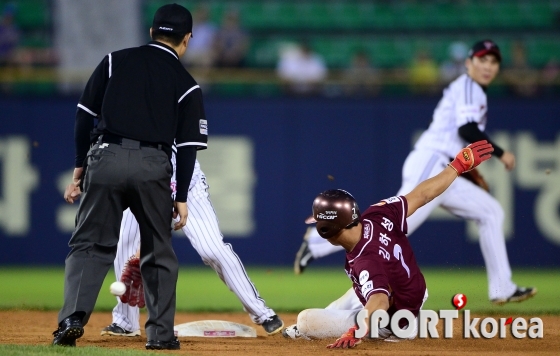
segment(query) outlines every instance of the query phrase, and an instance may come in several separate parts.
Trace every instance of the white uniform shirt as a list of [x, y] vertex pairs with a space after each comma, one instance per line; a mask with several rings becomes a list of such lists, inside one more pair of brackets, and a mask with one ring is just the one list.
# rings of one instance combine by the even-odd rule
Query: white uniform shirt
[[487, 108], [487, 98], [486, 94], [481, 86], [470, 78], [467, 74], [463, 74], [454, 81], [444, 90], [442, 99], [439, 102], [434, 112], [432, 121], [429, 127], [421, 136], [415, 145], [415, 149], [422, 150], [426, 149], [437, 151], [451, 158], [455, 157], [456, 153], [471, 142], [466, 142], [459, 135], [458, 130], [461, 126], [475, 121], [481, 131], [485, 131]]

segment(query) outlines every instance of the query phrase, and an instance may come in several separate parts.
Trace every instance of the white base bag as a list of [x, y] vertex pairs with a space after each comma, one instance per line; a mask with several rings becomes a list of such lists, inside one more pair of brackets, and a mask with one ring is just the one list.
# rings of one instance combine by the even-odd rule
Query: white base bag
[[178, 337], [256, 337], [257, 334], [255, 329], [246, 325], [228, 321], [218, 320], [202, 320], [193, 322], [176, 325], [174, 326], [175, 336]]

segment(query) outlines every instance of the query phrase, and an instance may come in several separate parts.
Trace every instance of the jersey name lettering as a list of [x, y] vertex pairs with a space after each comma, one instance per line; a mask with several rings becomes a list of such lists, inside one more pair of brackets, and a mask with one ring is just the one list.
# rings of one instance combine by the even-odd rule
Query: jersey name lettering
[[391, 240], [392, 239], [388, 237], [387, 234], [381, 233], [380, 234], [379, 240], [383, 245], [387, 246], [388, 244]]
[[392, 221], [385, 217], [382, 217], [383, 221], [382, 223], [381, 221], [381, 225], [387, 229], [388, 231], [392, 231], [394, 226]]

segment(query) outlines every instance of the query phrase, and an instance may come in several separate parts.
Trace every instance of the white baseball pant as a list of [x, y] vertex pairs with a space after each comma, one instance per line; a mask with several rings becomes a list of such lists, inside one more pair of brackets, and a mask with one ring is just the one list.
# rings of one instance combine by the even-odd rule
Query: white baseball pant
[[[223, 236], [220, 231], [217, 217], [211, 202], [206, 179], [197, 162], [191, 182], [187, 200], [187, 204], [189, 212], [186, 226], [182, 229], [185, 234], [205, 264], [213, 268], [220, 278], [239, 299], [245, 310], [256, 324], [261, 324], [275, 313], [272, 309], [268, 308], [248, 276], [242, 263], [230, 244], [223, 242]], [[140, 234], [137, 222], [130, 210], [126, 210], [123, 215], [117, 253], [114, 264], [116, 279], [119, 280], [125, 264], [129, 257], [135, 254], [138, 249], [140, 238]], [[124, 304], [117, 298], [118, 303], [113, 310], [113, 323], [128, 331], [135, 331], [140, 329], [139, 318], [139, 308]]]
[[[483, 189], [466, 179], [456, 179], [447, 190], [407, 218], [408, 230], [409, 235], [415, 231], [428, 217], [435, 207], [441, 206], [456, 216], [474, 221], [479, 228], [479, 243], [486, 266], [488, 282], [488, 291], [489, 299], [502, 298], [507, 298], [515, 292], [516, 284], [511, 281], [511, 270], [508, 258], [503, 230], [504, 212], [498, 201]], [[449, 164], [449, 157], [434, 151], [426, 150], [412, 150], [406, 159], [403, 168], [403, 183], [397, 195], [404, 195], [409, 193], [421, 182], [440, 173]]]
[[[355, 317], [358, 312], [363, 309], [363, 306], [352, 288], [341, 297], [330, 304], [324, 309], [317, 308], [304, 310], [298, 314], [297, 323], [297, 328], [299, 332], [304, 338], [319, 339], [338, 337], [345, 333], [352, 327], [356, 325]], [[384, 339], [392, 335], [391, 331], [385, 328], [380, 328], [379, 333], [380, 338]], [[414, 330], [410, 339], [414, 339], [418, 331], [418, 323], [414, 323]], [[426, 289], [422, 306], [428, 298], [428, 291]]]

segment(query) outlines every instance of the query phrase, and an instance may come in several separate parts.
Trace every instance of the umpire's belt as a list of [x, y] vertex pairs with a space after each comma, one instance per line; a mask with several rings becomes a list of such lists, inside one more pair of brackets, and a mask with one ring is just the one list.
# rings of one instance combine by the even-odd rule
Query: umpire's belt
[[105, 134], [100, 135], [97, 142], [100, 143], [109, 143], [121, 145], [125, 148], [131, 148], [148, 147], [157, 149], [161, 150], [163, 145], [154, 143], [142, 141], [135, 140], [122, 137], [117, 135], [111, 134]]

